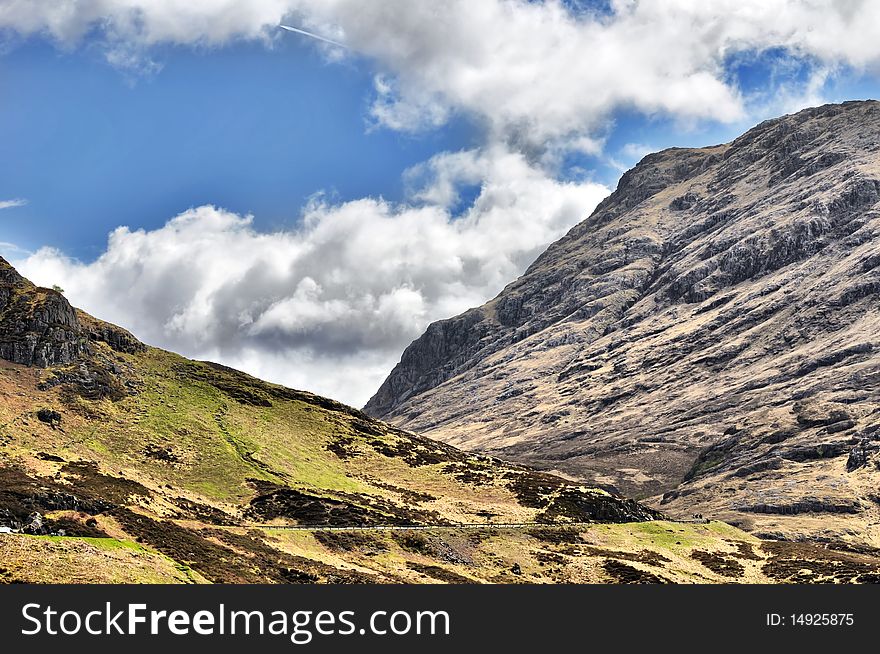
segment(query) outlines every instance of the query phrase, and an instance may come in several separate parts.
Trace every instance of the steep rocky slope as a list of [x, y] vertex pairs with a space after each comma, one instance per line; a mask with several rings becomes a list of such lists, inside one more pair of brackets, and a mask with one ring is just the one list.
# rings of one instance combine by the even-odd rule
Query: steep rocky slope
[[364, 409], [370, 414], [460, 447], [564, 472], [578, 479], [650, 500], [671, 514], [707, 513], [764, 534], [880, 541], [880, 342], [880, 205], [880, 103], [854, 102], [811, 109], [760, 124], [729, 144], [697, 149], [672, 149], [649, 155], [621, 178], [618, 188], [591, 215], [548, 249], [522, 276], [486, 305], [434, 324], [404, 352], [400, 363]]

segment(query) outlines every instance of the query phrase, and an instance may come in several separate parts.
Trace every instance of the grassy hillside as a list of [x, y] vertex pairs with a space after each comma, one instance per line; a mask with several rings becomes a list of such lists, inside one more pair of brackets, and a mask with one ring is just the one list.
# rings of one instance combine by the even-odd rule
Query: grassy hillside
[[[398, 532], [383, 534], [286, 532], [265, 528], [269, 525], [348, 526], [454, 525], [486, 522], [563, 524], [588, 520], [634, 521], [656, 517], [650, 510], [597, 489], [589, 489], [554, 476], [476, 456], [397, 430], [331, 400], [269, 384], [217, 365], [192, 361], [151, 347], [124, 353], [96, 340], [87, 358], [43, 369], [5, 362], [0, 369], [0, 523], [26, 533], [0, 535], [5, 580], [72, 581], [418, 581], [457, 563], [460, 555], [423, 553]], [[376, 538], [381, 556], [349, 544]]]

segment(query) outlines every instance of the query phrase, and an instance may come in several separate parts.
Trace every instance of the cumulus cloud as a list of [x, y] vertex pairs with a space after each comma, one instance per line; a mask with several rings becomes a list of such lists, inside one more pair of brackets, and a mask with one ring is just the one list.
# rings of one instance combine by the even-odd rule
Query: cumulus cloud
[[[376, 65], [375, 95], [369, 115], [378, 124], [398, 130], [416, 130], [441, 124], [458, 111], [478, 118], [495, 137], [525, 148], [596, 148], [596, 136], [615, 107], [670, 114], [685, 120], [736, 120], [743, 116], [747, 99], [725, 75], [725, 63], [738, 53], [780, 48], [827, 71], [839, 66], [876, 69], [880, 60], [880, 3], [863, 0], [717, 0], [711, 3], [688, 0], [611, 0], [608, 13], [583, 8], [583, 3], [531, 2], [524, 0], [448, 0], [442, 3], [399, 0], [365, 3], [358, 0], [101, 0], [34, 3], [27, 0], [0, 0], [0, 27], [24, 34], [44, 33], [69, 47], [99, 27], [115, 62], [133, 68], [133, 53], [159, 43], [218, 45], [237, 39], [258, 39], [270, 43], [281, 36], [278, 23], [298, 24], [347, 46]], [[783, 89], [796, 106], [798, 97], [817, 97], [808, 87], [803, 91]], [[340, 56], [339, 48], [317, 44]]]
[[286, 0], [160, 0], [101, 0], [46, 2], [34, 2], [30, 0], [3, 0], [0, 4], [0, 26], [12, 29], [24, 35], [45, 34], [65, 45], [74, 45], [96, 27], [100, 28], [108, 39], [142, 45], [165, 43], [218, 45], [235, 38], [265, 38], [268, 27], [278, 25], [280, 18], [289, 12], [293, 3]]
[[[24, 275], [43, 285], [61, 284], [73, 302], [96, 315], [128, 327], [145, 340], [195, 357], [218, 360], [269, 379], [332, 396], [356, 405], [363, 404], [398, 360], [401, 352], [433, 320], [449, 316], [488, 299], [522, 271], [551, 242], [584, 217], [609, 190], [597, 184], [554, 181], [520, 154], [497, 148], [440, 154], [422, 166], [410, 201], [397, 205], [373, 197], [333, 205], [318, 197], [304, 208], [301, 225], [293, 230], [262, 234], [253, 228], [252, 219], [208, 205], [188, 210], [151, 232], [120, 227], [111, 233], [105, 253], [92, 263], [79, 263], [50, 248], [15, 261]], [[471, 207], [456, 215], [452, 210], [459, 186], [478, 180], [482, 186]]]

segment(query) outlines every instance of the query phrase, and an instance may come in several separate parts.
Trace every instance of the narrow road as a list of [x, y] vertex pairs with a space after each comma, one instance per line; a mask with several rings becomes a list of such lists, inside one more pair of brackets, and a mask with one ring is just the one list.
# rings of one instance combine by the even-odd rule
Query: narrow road
[[[403, 525], [344, 526], [310, 525], [289, 525], [255, 524], [240, 525], [244, 528], [255, 528], [259, 529], [322, 532], [329, 531], [418, 531], [449, 530], [504, 529], [553, 528], [564, 528], [585, 527], [609, 523], [597, 522], [545, 523], [530, 522], [528, 523], [466, 523], [443, 525]], [[688, 524], [708, 524], [710, 519], [684, 519], [680, 520], [665, 520], [664, 522]]]

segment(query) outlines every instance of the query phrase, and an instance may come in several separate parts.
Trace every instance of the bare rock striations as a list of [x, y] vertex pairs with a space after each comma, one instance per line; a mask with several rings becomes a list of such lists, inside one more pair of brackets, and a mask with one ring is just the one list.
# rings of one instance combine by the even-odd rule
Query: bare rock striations
[[145, 347], [125, 330], [93, 318], [73, 308], [60, 291], [36, 286], [22, 276], [4, 259], [0, 256], [0, 358], [21, 365], [43, 367], [67, 365], [81, 360], [92, 352], [91, 343], [104, 342], [116, 351], [135, 352]]
[[75, 311], [60, 292], [37, 287], [22, 277], [4, 260], [0, 258], [0, 358], [20, 364], [44, 367], [72, 362], [82, 355], [87, 349], [87, 342], [81, 331]]

